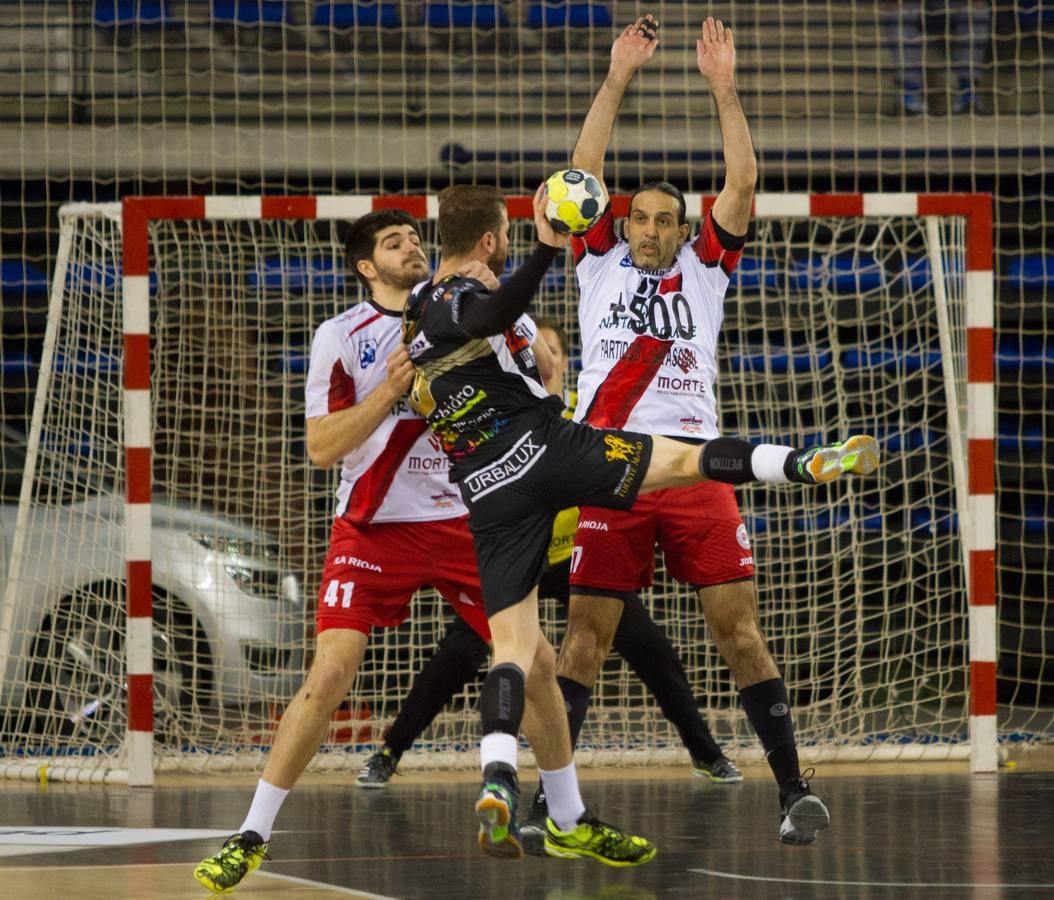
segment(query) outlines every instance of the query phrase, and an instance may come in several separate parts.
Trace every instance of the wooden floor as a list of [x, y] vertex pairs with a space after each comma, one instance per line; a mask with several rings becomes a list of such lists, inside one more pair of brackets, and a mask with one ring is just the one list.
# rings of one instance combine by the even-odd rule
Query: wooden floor
[[[775, 791], [766, 769], [749, 767], [744, 784], [717, 787], [693, 778], [686, 769], [586, 771], [582, 790], [587, 803], [602, 817], [651, 838], [660, 850], [652, 864], [618, 871], [593, 862], [527, 858], [518, 862], [490, 860], [477, 851], [472, 807], [477, 777], [470, 773], [441, 776], [419, 774], [397, 777], [387, 791], [364, 791], [335, 776], [307, 778], [286, 800], [271, 847], [272, 860], [236, 889], [239, 898], [334, 897], [585, 900], [650, 900], [654, 898], [949, 897], [977, 898], [1054, 896], [1054, 775], [1048, 767], [1023, 764], [990, 776], [970, 776], [962, 764], [823, 766], [813, 786], [829, 802], [833, 825], [810, 847], [780, 845]], [[253, 778], [164, 777], [153, 790], [0, 784], [0, 880], [5, 898], [177, 898], [210, 896], [191, 878], [194, 865], [239, 826], [251, 798]], [[534, 787], [532, 773], [524, 772], [524, 799]]]

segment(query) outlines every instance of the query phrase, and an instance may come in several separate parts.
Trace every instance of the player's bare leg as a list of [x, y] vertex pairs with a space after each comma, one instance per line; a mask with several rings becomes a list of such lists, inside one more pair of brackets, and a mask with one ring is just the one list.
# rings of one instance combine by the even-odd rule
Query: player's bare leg
[[873, 437], [861, 435], [827, 445], [799, 450], [785, 446], [764, 444], [755, 446], [736, 438], [714, 438], [701, 447], [654, 435], [652, 455], [640, 492], [691, 485], [707, 479], [734, 484], [755, 482], [815, 484], [826, 483], [848, 473], [866, 475], [876, 471], [880, 457], [879, 444]]
[[766, 752], [766, 758], [779, 786], [781, 822], [780, 839], [787, 843], [812, 843], [817, 832], [829, 825], [829, 814], [824, 802], [812, 792], [799, 766], [788, 692], [760, 630], [756, 592], [753, 580], [743, 580], [700, 589], [699, 599], [707, 625], [720, 653], [731, 670], [739, 688], [743, 707]]
[[334, 711], [349, 691], [364, 655], [367, 639], [366, 634], [350, 629], [329, 629], [318, 635], [315, 658], [303, 684], [292, 700], [279, 723], [271, 750], [247, 817], [238, 832], [228, 839], [218, 853], [203, 860], [195, 870], [195, 879], [213, 893], [228, 893], [266, 859], [273, 823], [286, 796], [317, 751], [324, 737]]

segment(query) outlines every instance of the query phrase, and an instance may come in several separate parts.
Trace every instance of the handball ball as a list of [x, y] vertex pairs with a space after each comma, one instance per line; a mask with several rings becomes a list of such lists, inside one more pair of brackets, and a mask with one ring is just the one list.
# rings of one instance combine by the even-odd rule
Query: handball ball
[[606, 208], [608, 201], [606, 190], [600, 180], [588, 172], [578, 169], [568, 169], [559, 171], [550, 176], [546, 182], [547, 201], [546, 216], [556, 232], [583, 235], [600, 217]]

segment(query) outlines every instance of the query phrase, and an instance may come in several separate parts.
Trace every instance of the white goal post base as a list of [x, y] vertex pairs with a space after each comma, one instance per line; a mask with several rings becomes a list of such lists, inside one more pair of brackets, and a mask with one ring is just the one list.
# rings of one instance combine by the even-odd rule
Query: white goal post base
[[[0, 765], [6, 777], [150, 785], [155, 772], [173, 767], [210, 772], [259, 767], [281, 710], [300, 677], [333, 485], [306, 464], [302, 432], [304, 363], [314, 327], [358, 299], [354, 279], [344, 272], [337, 223], [393, 205], [421, 219], [427, 242], [434, 238], [435, 197], [129, 197], [121, 203], [65, 206], [16, 536], [0, 625], [0, 671], [14, 672], [27, 707], [15, 725], [17, 756]], [[997, 766], [992, 233], [989, 195], [906, 194], [758, 195], [753, 235], [727, 297], [718, 384], [723, 433], [801, 443], [867, 428], [883, 440], [885, 459], [877, 483], [846, 481], [809, 495], [751, 487], [739, 495], [755, 550], [762, 626], [792, 691], [802, 760], [969, 758], [974, 772]], [[348, 710], [333, 719], [338, 753], [320, 753], [315, 766], [358, 766], [380, 738], [443, 629], [447, 615], [432, 598], [420, 597], [407, 626], [374, 636]], [[647, 604], [683, 656], [691, 688], [717, 738], [740, 759], [760, 758], [726, 670], [708, 638], [693, 593], [672, 581], [660, 566]], [[582, 738], [581, 761], [603, 765], [687, 758], [675, 734], [631, 673], [612, 663], [602, 675]], [[477, 688], [468, 687], [426, 735], [426, 744], [465, 747], [457, 754], [413, 750], [404, 766], [475, 765]], [[64, 523], [73, 504], [92, 505], [101, 494], [120, 500], [111, 513], [66, 531], [73, 554], [40, 543], [32, 522], [40, 509]], [[577, 333], [574, 277], [566, 260], [546, 278], [534, 307]], [[46, 623], [66, 630], [46, 642], [16, 607], [18, 590], [29, 585], [72, 604], [72, 614], [54, 612]], [[513, 262], [533, 244], [530, 197], [509, 197]], [[212, 582], [184, 598], [172, 569], [209, 565]], [[74, 585], [69, 570], [87, 543], [96, 576]], [[173, 525], [179, 508], [209, 522], [208, 532]], [[714, 198], [687, 195], [689, 218], [697, 222]], [[122, 572], [112, 576], [113, 528], [121, 532]], [[615, 215], [626, 214], [627, 197], [613, 197]], [[104, 653], [86, 639], [109, 633]], [[90, 662], [70, 662], [73, 651], [89, 650]], [[295, 572], [303, 586], [294, 590], [282, 572]]]

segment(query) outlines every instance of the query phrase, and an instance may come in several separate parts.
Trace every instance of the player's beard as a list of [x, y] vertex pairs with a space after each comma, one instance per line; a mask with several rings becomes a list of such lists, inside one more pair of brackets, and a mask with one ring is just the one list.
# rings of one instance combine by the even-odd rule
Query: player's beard
[[508, 248], [507, 244], [503, 247], [497, 247], [487, 260], [486, 265], [496, 277], [500, 277], [505, 270]]
[[428, 277], [428, 269], [426, 260], [416, 258], [408, 261], [398, 268], [391, 268], [376, 265], [379, 280], [395, 288], [404, 289], [409, 289]]
[[639, 268], [656, 269], [663, 269], [671, 266], [676, 255], [676, 246], [667, 247], [660, 241], [648, 241], [652, 245], [651, 252], [645, 257], [641, 251], [643, 242], [637, 244], [635, 248], [632, 248], [631, 255], [635, 266]]

